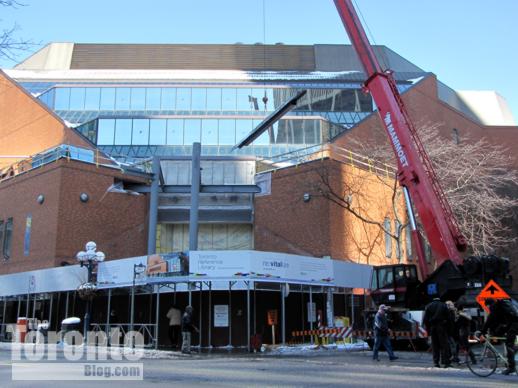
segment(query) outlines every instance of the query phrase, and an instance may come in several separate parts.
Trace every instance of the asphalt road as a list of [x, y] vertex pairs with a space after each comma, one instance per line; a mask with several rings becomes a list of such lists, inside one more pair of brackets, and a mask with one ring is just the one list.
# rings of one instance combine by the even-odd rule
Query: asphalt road
[[[6, 350], [0, 350], [0, 387], [50, 387], [54, 388], [76, 386], [92, 387], [101, 386], [130, 388], [134, 386], [221, 387], [330, 387], [334, 386], [369, 387], [423, 387], [518, 387], [518, 376], [505, 376], [496, 374], [488, 378], [480, 378], [472, 375], [470, 371], [462, 368], [440, 369], [430, 367], [431, 363], [430, 355], [426, 353], [399, 353], [400, 359], [390, 363], [384, 353], [380, 362], [371, 361], [371, 352], [352, 352], [332, 350], [326, 351], [316, 351], [306, 354], [258, 355], [221, 354], [184, 356], [175, 354], [163, 359], [147, 359], [139, 361], [143, 363], [144, 381], [118, 381], [108, 380], [96, 382], [92, 381], [11, 381], [11, 353]], [[66, 362], [61, 355], [56, 362]]]

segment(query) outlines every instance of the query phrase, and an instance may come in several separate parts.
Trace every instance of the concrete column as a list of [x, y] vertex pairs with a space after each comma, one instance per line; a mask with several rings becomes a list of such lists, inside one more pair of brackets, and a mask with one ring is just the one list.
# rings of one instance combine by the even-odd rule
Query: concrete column
[[160, 302], [160, 287], [161, 286], [157, 285], [156, 292], [156, 306], [155, 327], [155, 349], [159, 348], [158, 347], [159, 337], [159, 318], [160, 310], [159, 306]]
[[154, 155], [152, 164], [153, 180], [152, 180], [150, 196], [149, 214], [148, 237], [148, 247], [147, 251], [148, 255], [156, 254], [156, 232], [157, 226], [159, 181], [161, 169], [160, 164], [160, 158]]
[[201, 143], [195, 142], [192, 146], [192, 168], [191, 191], [191, 206], [190, 210], [189, 233], [189, 250], [194, 251], [198, 249], [198, 223], [199, 197], [201, 182], [201, 167], [200, 163], [201, 155]]

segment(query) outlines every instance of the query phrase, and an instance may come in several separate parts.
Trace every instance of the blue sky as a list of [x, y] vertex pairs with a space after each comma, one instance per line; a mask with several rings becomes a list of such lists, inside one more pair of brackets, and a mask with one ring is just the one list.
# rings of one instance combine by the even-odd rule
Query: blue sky
[[[269, 43], [283, 42], [287, 44], [348, 43], [348, 39], [332, 0], [132, 0], [19, 0], [26, 5], [17, 9], [0, 9], [1, 27], [5, 28], [16, 22], [20, 27], [19, 36], [44, 44], [53, 41], [92, 43], [102, 42], [123, 43]], [[376, 43], [386, 45], [425, 70], [433, 72], [447, 85], [460, 90], [495, 90], [508, 100], [515, 117], [518, 121], [518, 90], [517, 73], [518, 69], [517, 30], [518, 0], [499, 0], [490, 2], [485, 0], [355, 0]], [[0, 67], [11, 67], [13, 62], [0, 59]], [[263, 30], [263, 1], [265, 6], [265, 27]], [[22, 52], [20, 60], [27, 55]]]

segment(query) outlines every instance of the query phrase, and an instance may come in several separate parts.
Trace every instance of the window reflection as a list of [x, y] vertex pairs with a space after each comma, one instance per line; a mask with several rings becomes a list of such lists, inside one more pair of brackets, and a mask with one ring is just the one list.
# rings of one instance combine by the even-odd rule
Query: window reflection
[[167, 119], [167, 145], [183, 145], [184, 143], [183, 129], [184, 119]]
[[85, 88], [71, 88], [70, 95], [70, 110], [83, 110], [84, 108], [85, 96]]
[[86, 88], [85, 99], [85, 109], [94, 111], [99, 110], [100, 100], [100, 88]]
[[131, 145], [145, 145], [149, 144], [149, 120], [145, 119], [133, 119], [132, 141]]
[[222, 110], [225, 111], [235, 111], [236, 109], [236, 90], [234, 89], [233, 89], [226, 88], [222, 89]]
[[101, 98], [100, 109], [103, 110], [114, 110], [115, 108], [115, 88], [101, 88]]
[[192, 91], [192, 101], [191, 110], [205, 111], [206, 107], [206, 89], [204, 88], [193, 88]]
[[201, 120], [199, 119], [186, 119], [184, 125], [185, 126], [184, 143], [186, 145], [192, 145], [192, 143], [196, 142], [200, 142], [201, 138], [200, 134], [201, 124]]
[[249, 134], [253, 127], [252, 126], [253, 124], [252, 120], [248, 119], [239, 119], [241, 120], [236, 120], [236, 142], [241, 140], [243, 139]]
[[236, 90], [237, 111], [245, 111], [256, 110], [251, 107], [254, 105], [254, 101], [256, 105], [258, 105], [257, 101], [254, 100], [251, 94], [251, 89], [249, 88], [244, 88], [242, 89], [240, 88]]
[[146, 88], [146, 110], [160, 110], [161, 105], [160, 101], [161, 97], [161, 88]]
[[131, 88], [131, 92], [130, 101], [131, 101], [130, 106], [132, 110], [145, 110], [146, 108], [146, 89], [144, 88]]
[[219, 119], [219, 132], [218, 143], [221, 145], [236, 145], [235, 126], [236, 120], [232, 119]]
[[163, 88], [162, 90], [161, 103], [161, 109], [164, 110], [175, 110], [176, 108], [176, 88]]
[[97, 145], [113, 145], [114, 143], [115, 123], [115, 119], [101, 119], [98, 124]]
[[190, 110], [191, 94], [191, 89], [189, 88], [178, 88], [177, 91], [176, 109], [178, 110], [182, 110], [186, 111]]
[[55, 109], [58, 110], [68, 110], [69, 108], [70, 92], [70, 88], [56, 88], [55, 101]]
[[149, 145], [162, 145], [166, 144], [166, 127], [167, 121], [163, 119], [151, 119], [150, 122]]
[[206, 119], [202, 121], [202, 133], [201, 140], [202, 144], [207, 145], [218, 145], [218, 120], [214, 119]]
[[129, 110], [130, 106], [130, 88], [117, 88], [116, 91], [116, 100], [115, 106], [117, 110]]
[[131, 140], [132, 120], [130, 119], [116, 119], [115, 134], [115, 145], [131, 145]]
[[207, 110], [210, 111], [220, 111], [221, 109], [221, 89], [219, 88], [208, 88], [207, 91]]

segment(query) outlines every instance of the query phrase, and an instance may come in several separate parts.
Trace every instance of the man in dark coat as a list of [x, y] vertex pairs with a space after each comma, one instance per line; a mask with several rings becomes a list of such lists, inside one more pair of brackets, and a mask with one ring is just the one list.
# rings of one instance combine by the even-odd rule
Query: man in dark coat
[[433, 361], [435, 367], [440, 367], [439, 361], [442, 361], [443, 366], [447, 368], [451, 366], [450, 355], [450, 351], [448, 341], [448, 335], [447, 331], [450, 317], [448, 307], [438, 298], [434, 298], [432, 302], [426, 306], [423, 318], [423, 323], [426, 329], [431, 336], [432, 342]]
[[516, 372], [516, 368], [514, 344], [518, 333], [518, 310], [509, 299], [505, 300], [501, 299], [497, 301], [493, 299], [486, 299], [485, 304], [489, 307], [490, 313], [482, 329], [482, 334], [485, 334], [489, 330], [496, 332], [499, 330], [505, 334], [506, 339], [505, 343], [507, 354], [508, 368], [502, 373], [506, 375]]
[[182, 342], [182, 347], [181, 349], [182, 353], [191, 354], [190, 346], [191, 348], [191, 338], [194, 331], [199, 332], [198, 328], [193, 324], [193, 320], [192, 316], [193, 310], [192, 306], [187, 306], [181, 320]]
[[375, 340], [373, 350], [373, 360], [379, 361], [378, 354], [381, 344], [383, 344], [389, 356], [390, 362], [399, 358], [393, 353], [389, 336], [389, 328], [387, 319], [386, 314], [387, 307], [383, 304], [381, 304], [376, 314], [374, 324], [374, 328]]

